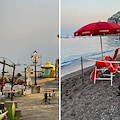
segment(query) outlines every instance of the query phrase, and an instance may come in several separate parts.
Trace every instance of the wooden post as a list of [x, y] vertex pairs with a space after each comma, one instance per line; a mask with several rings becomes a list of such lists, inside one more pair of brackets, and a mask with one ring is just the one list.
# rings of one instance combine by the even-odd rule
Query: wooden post
[[5, 59], [3, 62], [3, 66], [2, 77], [2, 81], [3, 83], [4, 76], [5, 64]]
[[26, 80], [26, 67], [25, 70], [25, 90], [26, 88], [26, 83], [27, 85]]
[[59, 59], [56, 59], [55, 68], [55, 76], [56, 80], [59, 80]]
[[12, 83], [12, 88], [14, 84], [13, 85], [14, 80], [14, 76], [15, 70], [15, 64], [13, 67], [13, 72]]
[[82, 76], [82, 82], [84, 85], [84, 77], [83, 64], [83, 58], [81, 56], [81, 64]]
[[[13, 85], [14, 79], [15, 68], [15, 64], [13, 67], [13, 74], [11, 87], [11, 91], [12, 91], [13, 86], [14, 84]], [[11, 101], [13, 101], [13, 93], [11, 92]]]

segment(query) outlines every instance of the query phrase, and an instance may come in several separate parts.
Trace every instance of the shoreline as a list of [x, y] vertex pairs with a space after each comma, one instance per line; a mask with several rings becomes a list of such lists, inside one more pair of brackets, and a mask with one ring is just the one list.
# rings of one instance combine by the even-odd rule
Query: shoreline
[[[61, 81], [64, 81], [66, 79], [73, 78], [74, 77], [82, 74], [82, 70], [80, 68], [80, 70], [73, 72], [70, 73], [61, 77]], [[84, 68], [83, 69], [84, 72], [88, 71], [94, 68], [95, 65], [94, 65]]]
[[[82, 72], [81, 68], [80, 70], [78, 70], [74, 72], [69, 73], [61, 77], [61, 81], [62, 81], [69, 78], [74, 77], [81, 74]], [[94, 63], [94, 65], [83, 68], [83, 72], [90, 71], [88, 70], [94, 69], [95, 65]], [[120, 54], [118, 54], [116, 60], [118, 60], [119, 62], [120, 58]]]

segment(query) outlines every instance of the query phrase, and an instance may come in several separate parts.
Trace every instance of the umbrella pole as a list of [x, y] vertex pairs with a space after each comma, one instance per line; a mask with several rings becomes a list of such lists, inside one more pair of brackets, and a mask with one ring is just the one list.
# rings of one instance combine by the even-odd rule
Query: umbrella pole
[[100, 34], [100, 36], [101, 48], [102, 58], [103, 60], [103, 53], [102, 42], [102, 38]]
[[120, 40], [120, 33], [118, 33], [119, 37], [119, 42]]

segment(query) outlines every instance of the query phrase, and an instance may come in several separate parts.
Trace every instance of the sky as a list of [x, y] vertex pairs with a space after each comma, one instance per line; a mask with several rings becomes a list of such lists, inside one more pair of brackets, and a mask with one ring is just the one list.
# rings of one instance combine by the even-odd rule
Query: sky
[[107, 21], [111, 16], [119, 11], [120, 11], [120, 0], [61, 0], [61, 36], [74, 36], [74, 32], [83, 26], [90, 23], [94, 22], [103, 21]]
[[39, 56], [43, 56], [39, 62], [40, 63], [44, 64], [49, 61], [51, 61], [54, 65], [56, 59], [59, 57], [59, 38], [58, 40], [57, 35], [59, 32], [59, 27], [58, 29], [59, 23], [59, 10], [59, 1], [57, 0], [0, 0], [0, 57], [5, 57], [9, 59], [15, 63], [15, 64], [19, 62], [21, 64], [30, 64], [32, 63], [31, 58], [31, 56], [35, 50], [37, 51]]

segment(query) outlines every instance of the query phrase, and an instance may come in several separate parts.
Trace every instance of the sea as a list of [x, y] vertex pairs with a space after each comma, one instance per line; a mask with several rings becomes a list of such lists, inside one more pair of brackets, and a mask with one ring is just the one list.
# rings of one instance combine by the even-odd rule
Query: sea
[[[95, 64], [95, 60], [99, 60], [102, 59], [101, 49], [100, 36], [82, 36], [84, 37], [79, 37], [61, 38], [61, 77], [62, 77], [70, 73], [77, 71], [81, 69], [81, 56], [83, 59], [83, 67], [85, 68], [91, 66]], [[120, 45], [119, 36], [115, 35], [117, 36], [102, 36], [102, 40], [103, 54], [104, 57], [109, 55], [111, 56], [115, 55], [114, 54], [115, 49], [120, 47]], [[95, 59], [93, 60], [87, 60], [89, 59]]]

